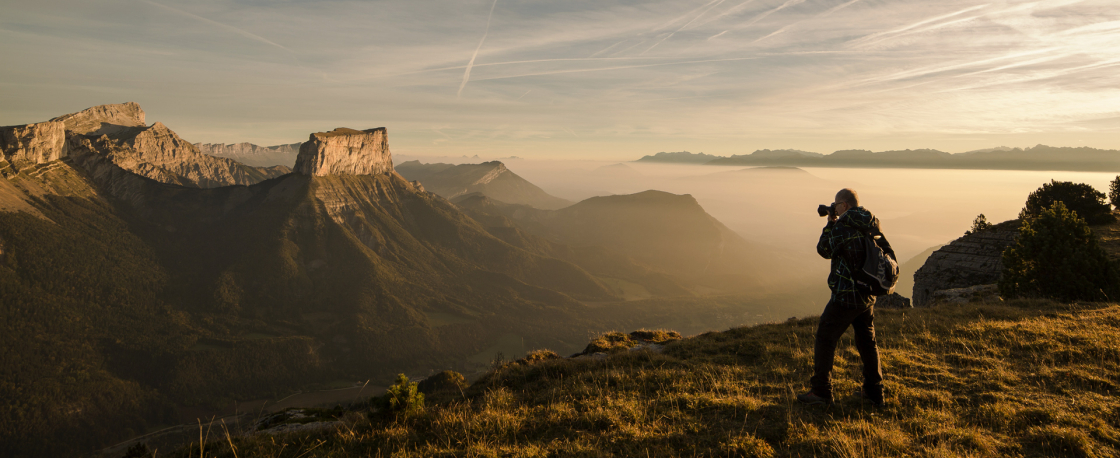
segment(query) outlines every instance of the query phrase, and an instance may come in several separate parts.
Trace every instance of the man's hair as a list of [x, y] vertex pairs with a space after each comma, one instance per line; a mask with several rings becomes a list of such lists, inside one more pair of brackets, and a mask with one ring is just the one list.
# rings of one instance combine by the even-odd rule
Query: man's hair
[[859, 207], [858, 198], [858, 194], [853, 190], [849, 188], [844, 188], [839, 191], [836, 196], [836, 201], [848, 203], [850, 207]]

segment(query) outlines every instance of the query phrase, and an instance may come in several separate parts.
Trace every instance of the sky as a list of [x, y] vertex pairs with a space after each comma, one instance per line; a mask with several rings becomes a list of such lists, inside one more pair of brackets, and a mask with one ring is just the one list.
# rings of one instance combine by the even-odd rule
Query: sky
[[191, 142], [278, 144], [305, 141], [310, 133], [341, 127], [387, 127], [394, 154], [623, 160], [663, 151], [688, 151], [722, 155], [745, 154], [760, 148], [792, 148], [823, 153], [844, 149], [934, 148], [953, 153], [998, 146], [1026, 147], [1040, 144], [1120, 149], [1120, 10], [1113, 0], [1000, 1], [966, 0], [765, 0], [592, 1], [468, 0], [442, 1], [161, 0], [0, 0], [0, 126], [36, 122], [99, 104], [136, 101], [146, 110], [149, 124], [159, 120]]

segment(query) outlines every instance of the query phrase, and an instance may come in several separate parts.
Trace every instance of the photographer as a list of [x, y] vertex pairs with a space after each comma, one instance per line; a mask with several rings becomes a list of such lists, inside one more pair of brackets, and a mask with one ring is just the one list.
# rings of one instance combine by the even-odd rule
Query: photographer
[[875, 296], [858, 289], [852, 274], [852, 267], [860, 264], [866, 255], [863, 243], [864, 232], [878, 233], [880, 221], [859, 204], [856, 192], [846, 187], [838, 192], [831, 207], [822, 206], [822, 210], [828, 210], [828, 221], [817, 244], [817, 251], [823, 258], [831, 260], [831, 270], [828, 280], [832, 295], [820, 318], [815, 341], [814, 374], [810, 380], [811, 390], [796, 397], [802, 403], [831, 405], [833, 399], [830, 375], [833, 366], [836, 346], [840, 338], [849, 326], [854, 327], [854, 339], [863, 364], [864, 384], [856, 394], [878, 406], [883, 404], [882, 375], [873, 322]]

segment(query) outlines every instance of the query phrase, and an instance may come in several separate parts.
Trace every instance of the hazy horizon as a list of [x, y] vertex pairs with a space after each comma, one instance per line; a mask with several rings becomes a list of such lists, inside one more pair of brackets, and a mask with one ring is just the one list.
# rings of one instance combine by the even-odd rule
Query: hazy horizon
[[818, 152], [933, 148], [954, 153], [998, 146], [1025, 147], [1039, 144], [1120, 149], [1120, 45], [1120, 10], [1104, 0], [895, 2], [880, 3], [863, 0], [727, 0], [548, 3], [478, 0], [448, 3], [396, 2], [272, 2], [117, 0], [96, 3], [50, 0], [39, 2], [7, 2], [0, 24], [0, 50], [10, 63], [0, 81], [0, 125], [24, 124], [106, 103], [139, 102], [152, 121], [162, 121], [191, 142], [275, 145], [304, 141], [309, 133], [340, 127], [389, 127], [394, 151], [402, 154], [623, 160], [663, 151], [690, 151], [727, 156], [762, 149], [792, 148]]

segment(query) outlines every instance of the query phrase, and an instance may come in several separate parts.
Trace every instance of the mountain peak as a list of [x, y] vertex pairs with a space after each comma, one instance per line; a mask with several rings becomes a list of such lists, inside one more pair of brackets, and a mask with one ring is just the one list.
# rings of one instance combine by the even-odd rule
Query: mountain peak
[[92, 135], [99, 136], [103, 134], [111, 134], [128, 128], [145, 126], [145, 113], [137, 103], [133, 102], [118, 104], [108, 104], [91, 107], [79, 112], [68, 114], [54, 118], [50, 121], [64, 122], [66, 130], [83, 135]]
[[307, 141], [300, 148], [294, 169], [298, 173], [311, 176], [344, 175], [370, 175], [394, 171], [387, 139], [387, 130], [383, 127], [360, 131], [348, 128], [338, 128], [328, 132], [312, 133]]

